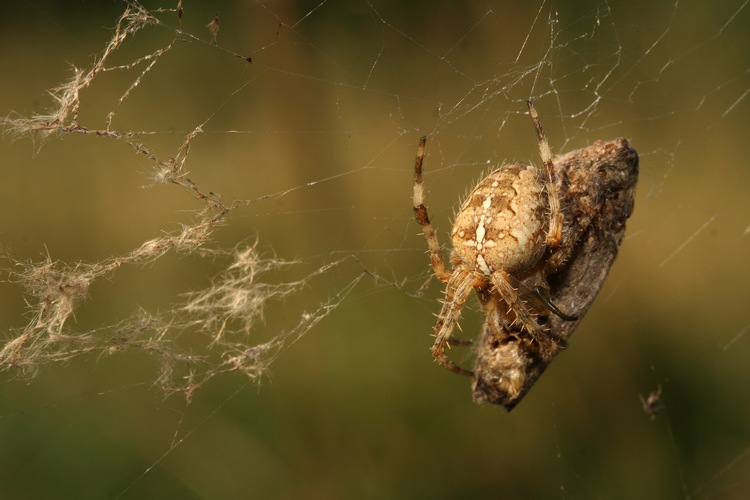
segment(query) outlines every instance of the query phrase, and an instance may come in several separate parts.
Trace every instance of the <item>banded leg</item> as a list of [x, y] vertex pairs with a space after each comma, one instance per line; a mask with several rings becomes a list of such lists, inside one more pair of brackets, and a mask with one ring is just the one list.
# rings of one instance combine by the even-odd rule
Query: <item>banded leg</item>
[[546, 187], [550, 210], [550, 218], [546, 244], [550, 248], [557, 248], [562, 243], [563, 215], [560, 205], [551, 151], [546, 137], [543, 131], [541, 121], [532, 102], [530, 99], [527, 103], [537, 134], [541, 159], [544, 166]]
[[416, 157], [414, 171], [413, 202], [413, 206], [416, 218], [422, 229], [428, 245], [430, 256], [431, 264], [436, 275], [440, 281], [447, 282], [452, 272], [446, 269], [441, 247], [435, 231], [430, 221], [426, 207], [424, 203], [424, 192], [422, 175], [423, 169], [423, 164], [426, 142], [426, 136], [423, 136], [420, 140]]
[[436, 338], [432, 348], [433, 355], [440, 364], [456, 373], [470, 376], [474, 373], [459, 367], [449, 359], [445, 353], [446, 347], [453, 342], [452, 333], [459, 320], [461, 309], [478, 282], [482, 281], [482, 277], [474, 273], [455, 271], [448, 281], [441, 311], [438, 317], [438, 321], [434, 328]]

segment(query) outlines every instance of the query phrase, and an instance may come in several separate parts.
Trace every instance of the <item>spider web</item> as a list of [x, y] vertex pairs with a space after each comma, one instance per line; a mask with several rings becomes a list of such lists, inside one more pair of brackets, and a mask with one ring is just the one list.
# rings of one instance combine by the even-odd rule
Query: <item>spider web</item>
[[[325, 0], [311, 3], [151, 2], [77, 6], [36, 2], [4, 7], [1, 62], [6, 81], [2, 151], [2, 251], [3, 387], [3, 496], [153, 496], [237, 497], [256, 496], [551, 496], [743, 497], [748, 491], [748, 331], [748, 161], [740, 146], [748, 115], [748, 1], [627, 3], [615, 2], [516, 4], [500, 2], [382, 4]], [[494, 165], [513, 160], [538, 162], [536, 138], [524, 104], [533, 97], [555, 154], [623, 135], [641, 155], [639, 193], [623, 246], [603, 291], [563, 353], [513, 413], [471, 405], [467, 380], [435, 367], [427, 350], [441, 289], [430, 273], [425, 245], [411, 210], [412, 164], [419, 136], [428, 135], [425, 181], [429, 211], [444, 245], [455, 208], [472, 183]], [[462, 335], [474, 339], [483, 319], [476, 305], [463, 310]], [[450, 356], [466, 361], [471, 349], [454, 348]]]

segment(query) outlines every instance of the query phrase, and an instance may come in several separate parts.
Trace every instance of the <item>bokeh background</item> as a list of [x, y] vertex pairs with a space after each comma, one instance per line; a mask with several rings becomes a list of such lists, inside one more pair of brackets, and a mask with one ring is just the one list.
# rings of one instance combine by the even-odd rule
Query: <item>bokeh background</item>
[[[270, 282], [300, 278], [330, 262], [345, 259], [328, 272], [309, 280], [302, 292], [272, 305], [247, 342], [253, 346], [295, 326], [303, 314], [330, 302], [336, 309], [277, 358], [259, 386], [233, 374], [211, 380], [187, 402], [179, 395], [166, 397], [154, 386], [159, 360], [147, 352], [85, 355], [63, 364], [42, 366], [34, 379], [23, 378], [11, 367], [0, 374], [0, 497], [7, 498], [549, 498], [746, 498], [750, 493], [750, 330], [748, 285], [750, 281], [750, 161], [746, 149], [750, 100], [750, 7], [747, 2], [456, 2], [186, 2], [182, 28], [190, 34], [163, 55], [121, 105], [117, 102], [145, 66], [100, 74], [83, 96], [78, 122], [104, 129], [107, 112], [118, 110], [112, 128], [135, 132], [164, 159], [175, 154], [185, 135], [201, 124], [204, 131], [192, 144], [187, 166], [190, 177], [228, 201], [243, 200], [209, 244], [220, 249], [257, 240], [261, 252], [299, 263]], [[486, 168], [506, 160], [537, 160], [536, 139], [523, 102], [534, 96], [555, 153], [618, 136], [626, 136], [641, 155], [641, 172], [636, 206], [621, 252], [601, 294], [570, 343], [514, 412], [471, 403], [469, 381], [435, 366], [427, 349], [441, 291], [437, 281], [418, 294], [429, 275], [428, 258], [410, 207], [413, 157], [419, 135], [428, 134], [428, 206], [444, 243], [459, 199]], [[119, 141], [82, 135], [15, 140], [6, 133], [0, 143], [0, 244], [21, 259], [93, 262], [129, 252], [145, 241], [190, 221], [202, 203], [174, 186], [153, 184], [150, 162]], [[39, 114], [53, 104], [46, 92], [69, 79], [72, 66], [88, 68], [111, 37], [125, 3], [30, 1], [0, 6], [0, 113]], [[207, 287], [221, 266], [210, 259], [171, 254], [145, 267], [127, 266], [94, 285], [69, 327], [85, 332], [116, 324], [139, 308], [167, 311], [190, 291]], [[172, 42], [178, 16], [167, 12], [119, 49], [110, 65], [126, 65]], [[6, 341], [29, 321], [22, 289], [5, 274], [0, 287], [0, 324]], [[661, 386], [663, 410], [651, 419], [639, 399]], [[464, 310], [463, 335], [474, 336], [483, 320], [475, 304]], [[206, 26], [217, 13], [221, 24], [215, 45]], [[174, 8], [176, 2], [147, 2], [147, 9]], [[453, 356], [469, 364], [470, 354], [454, 348]]]

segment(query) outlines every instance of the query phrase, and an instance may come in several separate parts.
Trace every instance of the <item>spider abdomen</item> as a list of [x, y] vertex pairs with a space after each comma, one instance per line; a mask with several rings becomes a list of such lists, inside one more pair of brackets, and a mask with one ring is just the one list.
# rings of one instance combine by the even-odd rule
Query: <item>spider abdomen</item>
[[548, 204], [543, 183], [536, 168], [530, 165], [512, 164], [499, 168], [480, 181], [467, 198], [456, 217], [452, 231], [453, 255], [454, 260], [487, 276], [499, 270], [511, 273], [521, 272], [534, 266], [545, 252]]

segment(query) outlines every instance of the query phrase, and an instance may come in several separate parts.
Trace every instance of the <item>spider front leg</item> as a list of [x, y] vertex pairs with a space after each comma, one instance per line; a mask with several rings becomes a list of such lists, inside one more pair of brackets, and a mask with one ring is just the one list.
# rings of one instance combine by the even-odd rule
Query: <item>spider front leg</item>
[[561, 210], [552, 156], [548, 141], [543, 131], [541, 121], [532, 102], [530, 99], [527, 103], [537, 134], [540, 153], [545, 172], [545, 181], [550, 213], [549, 225], [546, 243], [548, 247], [554, 249], [560, 246], [562, 241], [563, 219], [563, 214]]
[[504, 271], [495, 271], [490, 278], [494, 290], [507, 305], [513, 316], [514, 323], [519, 324], [530, 336], [540, 348], [539, 352], [542, 357], [553, 355], [556, 350], [566, 346], [564, 339], [557, 338], [554, 331], [548, 330], [538, 322], [539, 312], [535, 312], [534, 308], [544, 307], [564, 320], [575, 321], [577, 317], [565, 314], [551, 302], [546, 287], [536, 286], [532, 289], [528, 288], [525, 284]]
[[432, 267], [438, 279], [443, 282], [448, 282], [452, 272], [446, 269], [441, 247], [434, 229], [430, 221], [426, 207], [424, 204], [424, 191], [423, 186], [422, 171], [426, 142], [426, 136], [422, 136], [420, 140], [416, 157], [414, 171], [413, 202], [413, 208], [418, 222], [421, 226], [428, 245]]
[[521, 286], [520, 282], [504, 271], [495, 271], [490, 278], [494, 289], [506, 304], [513, 314], [515, 321], [529, 333], [533, 338], [538, 340], [544, 336], [543, 329], [536, 320], [534, 315], [522, 298], [521, 293]]
[[464, 271], [459, 269], [452, 273], [448, 281], [441, 311], [438, 317], [438, 321], [434, 328], [436, 338], [432, 348], [433, 355], [440, 364], [454, 372], [459, 374], [472, 376], [473, 372], [464, 369], [458, 366], [449, 359], [445, 353], [446, 347], [450, 344], [457, 343], [452, 338], [452, 333], [459, 320], [461, 310], [472, 291], [485, 280], [478, 273]]
[[594, 218], [594, 214], [587, 214], [577, 220], [573, 227], [568, 228], [568, 234], [562, 241], [560, 245], [552, 254], [547, 261], [544, 270], [545, 275], [551, 275], [558, 271], [572, 254], [576, 246], [581, 238], [589, 228]]

